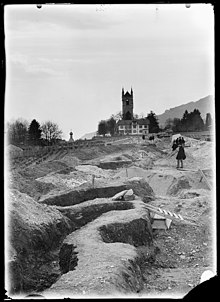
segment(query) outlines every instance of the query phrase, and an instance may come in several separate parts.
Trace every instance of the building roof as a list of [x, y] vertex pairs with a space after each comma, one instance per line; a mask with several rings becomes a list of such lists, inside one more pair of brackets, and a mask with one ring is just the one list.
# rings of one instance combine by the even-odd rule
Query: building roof
[[131, 94], [127, 91], [124, 95], [124, 96], [131, 97]]
[[149, 119], [145, 118], [147, 119], [142, 118], [141, 119], [125, 120], [119, 120], [117, 124], [118, 125], [130, 125], [135, 122], [139, 125], [149, 125], [150, 122]]
[[136, 119], [137, 123], [140, 125], [149, 125], [150, 122], [148, 118], [145, 119], [143, 118], [139, 119]]
[[132, 120], [119, 120], [117, 123], [117, 125], [131, 125], [132, 124]]

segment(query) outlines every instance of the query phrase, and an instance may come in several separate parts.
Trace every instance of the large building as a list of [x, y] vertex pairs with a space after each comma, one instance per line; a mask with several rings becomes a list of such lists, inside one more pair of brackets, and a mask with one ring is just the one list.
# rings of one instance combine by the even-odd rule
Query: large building
[[147, 118], [135, 119], [133, 115], [133, 110], [134, 106], [133, 99], [133, 92], [132, 87], [130, 94], [128, 91], [124, 94], [124, 90], [122, 87], [122, 119], [117, 122], [117, 129], [119, 134], [124, 135], [145, 135], [149, 133], [149, 121]]

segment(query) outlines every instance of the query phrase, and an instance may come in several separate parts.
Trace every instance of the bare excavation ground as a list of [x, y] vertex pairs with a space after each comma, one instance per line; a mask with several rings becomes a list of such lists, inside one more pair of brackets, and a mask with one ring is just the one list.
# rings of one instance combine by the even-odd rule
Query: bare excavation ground
[[183, 169], [176, 169], [176, 155], [171, 153], [171, 138], [156, 139], [152, 142], [138, 138], [130, 138], [122, 142], [79, 149], [60, 150], [58, 154], [50, 154], [42, 159], [36, 158], [9, 160], [7, 200], [6, 204], [8, 232], [6, 243], [7, 297], [33, 297], [38, 296], [47, 298], [104, 297], [119, 297], [148, 298], [173, 297], [182, 298], [199, 285], [203, 271], [210, 270], [216, 275], [215, 180], [213, 142], [198, 140], [185, 137], [185, 148], [186, 158]]

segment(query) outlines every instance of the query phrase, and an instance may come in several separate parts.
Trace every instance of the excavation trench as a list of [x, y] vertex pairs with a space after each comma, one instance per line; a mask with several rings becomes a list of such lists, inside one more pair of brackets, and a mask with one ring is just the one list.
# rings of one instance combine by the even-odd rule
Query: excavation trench
[[[27, 293], [32, 292], [41, 292], [51, 287], [61, 280], [63, 276], [70, 272], [78, 271], [79, 253], [78, 248], [78, 244], [67, 240], [68, 236], [80, 230], [84, 227], [97, 220], [99, 221], [103, 215], [110, 213], [114, 220], [107, 223], [104, 220], [97, 228], [103, 246], [110, 246], [116, 243], [123, 243], [136, 248], [136, 255], [127, 260], [124, 271], [119, 279], [115, 284], [121, 284], [121, 290], [127, 289], [124, 291], [139, 292], [143, 286], [144, 280], [142, 269], [147, 261], [155, 258], [155, 250], [153, 246], [153, 240], [150, 219], [146, 211], [142, 209], [137, 210], [135, 203], [142, 202], [142, 201], [114, 201], [108, 198], [121, 191], [128, 189], [132, 187], [136, 195], [141, 194], [143, 200], [145, 195], [154, 197], [153, 191], [145, 181], [139, 179], [125, 184], [119, 184], [114, 186], [94, 188], [82, 188], [47, 198], [41, 198], [39, 205], [43, 204], [52, 205], [51, 209], [56, 209], [67, 219], [69, 227], [64, 227], [60, 223], [58, 234], [56, 229], [52, 227], [49, 232], [54, 231], [52, 244], [48, 247], [44, 239], [48, 237], [38, 237], [38, 245], [32, 250], [30, 249], [22, 254], [19, 263], [21, 267], [22, 290]], [[129, 211], [134, 211], [135, 215], [131, 217], [130, 221], [122, 221]], [[122, 212], [124, 216], [117, 216], [117, 212]], [[142, 254], [137, 252], [141, 246]], [[117, 247], [120, 251], [121, 246]], [[145, 211], [145, 217], [142, 216]], [[37, 239], [32, 238], [33, 241]]]
[[[28, 246], [20, 252], [16, 262], [12, 261], [10, 271], [13, 276], [11, 281], [12, 293], [21, 292], [27, 293], [34, 292], [40, 292], [48, 288], [60, 278], [64, 274], [73, 269], [77, 266], [78, 259], [75, 245], [65, 243], [66, 236], [86, 225], [104, 213], [111, 211], [116, 211], [132, 209], [135, 208], [133, 204], [127, 201], [113, 202], [109, 202], [106, 198], [89, 201], [86, 201], [76, 205], [65, 207], [54, 207], [68, 220], [68, 228], [66, 224], [58, 223], [55, 228], [52, 224], [50, 228], [42, 232], [35, 231], [30, 239]], [[53, 238], [49, 244], [48, 237]]]
[[[148, 214], [144, 218], [140, 216], [140, 208], [136, 214], [137, 209], [129, 209], [120, 211], [107, 212], [84, 227], [68, 235], [63, 242], [59, 253], [60, 259], [60, 266], [62, 270], [62, 275], [58, 281], [50, 288], [43, 293], [47, 297], [53, 296], [60, 293], [60, 288], [65, 294], [67, 298], [84, 292], [89, 295], [96, 293], [109, 295], [115, 292], [120, 294], [137, 293], [143, 289], [144, 285], [144, 266], [146, 262], [150, 262], [155, 256], [157, 250], [154, 246], [151, 226]], [[141, 252], [137, 249], [141, 247]], [[113, 269], [109, 272], [109, 267]]]
[[[21, 267], [22, 290], [27, 293], [35, 291], [40, 292], [54, 286], [69, 272], [80, 272], [81, 268], [78, 267], [80, 254], [77, 242], [67, 240], [69, 235], [74, 234], [93, 222], [100, 219], [104, 215], [111, 212], [114, 220], [107, 223], [104, 220], [97, 228], [103, 246], [113, 246], [117, 243], [122, 243], [128, 246], [133, 246], [136, 250], [136, 255], [127, 260], [124, 272], [116, 283], [121, 284], [121, 289], [126, 288], [126, 291], [139, 292], [144, 284], [143, 268], [148, 261], [151, 262], [155, 257], [155, 250], [153, 246], [153, 240], [150, 221], [148, 216], [143, 217], [144, 210], [138, 211], [134, 202], [139, 203], [136, 200], [132, 201], [113, 201], [110, 197], [124, 190], [132, 188], [135, 194], [141, 197], [144, 202], [155, 199], [154, 192], [152, 188], [160, 194], [176, 195], [183, 188], [190, 189], [190, 184], [182, 175], [176, 178], [171, 175], [157, 174], [156, 171], [149, 176], [143, 174], [143, 169], [137, 168], [128, 171], [131, 175], [135, 177], [123, 183], [101, 184], [97, 187], [86, 186], [84, 185], [69, 191], [52, 196], [42, 196], [38, 204], [40, 205], [49, 206], [49, 208], [58, 210], [68, 222], [68, 228], [65, 224], [59, 223], [55, 228], [52, 224], [47, 236], [42, 236], [36, 233], [30, 241], [38, 242], [33, 249], [30, 248], [20, 254], [19, 264]], [[138, 212], [138, 216], [132, 217], [130, 221], [122, 221], [131, 210]], [[151, 186], [142, 178], [136, 176], [145, 176], [148, 180]], [[48, 247], [48, 242], [45, 238], [52, 238], [53, 238]], [[124, 216], [117, 216], [117, 212], [121, 212]], [[158, 187], [158, 180], [162, 184]], [[120, 251], [121, 246], [117, 247]], [[86, 260], [82, 258], [81, 262]], [[73, 284], [75, 279], [74, 275]]]

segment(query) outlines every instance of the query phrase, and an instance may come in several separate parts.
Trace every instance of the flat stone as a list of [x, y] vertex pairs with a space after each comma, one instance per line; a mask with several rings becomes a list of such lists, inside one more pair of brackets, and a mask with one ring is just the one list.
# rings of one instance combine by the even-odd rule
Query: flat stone
[[112, 200], [121, 200], [124, 196], [129, 190], [124, 190], [116, 194], [112, 197]]
[[124, 200], [127, 201], [134, 200], [135, 198], [134, 193], [132, 189], [129, 189], [124, 195]]

